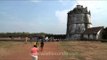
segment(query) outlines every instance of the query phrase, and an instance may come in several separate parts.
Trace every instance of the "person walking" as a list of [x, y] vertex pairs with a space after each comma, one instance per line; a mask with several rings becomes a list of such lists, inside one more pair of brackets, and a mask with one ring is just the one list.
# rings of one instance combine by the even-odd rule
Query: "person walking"
[[44, 37], [42, 37], [40, 44], [41, 51], [43, 51], [44, 43]]
[[37, 45], [34, 45], [32, 49], [31, 47], [31, 52], [32, 60], [38, 60], [38, 52], [39, 48], [38, 50]]

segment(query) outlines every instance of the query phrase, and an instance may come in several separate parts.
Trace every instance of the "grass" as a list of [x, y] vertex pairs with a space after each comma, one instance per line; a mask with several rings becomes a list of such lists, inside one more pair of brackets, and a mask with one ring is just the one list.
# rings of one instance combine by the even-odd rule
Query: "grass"
[[13, 52], [11, 50], [18, 45], [24, 44], [21, 42], [17, 42], [7, 41], [9, 42], [4, 41], [0, 41], [0, 58], [5, 57], [3, 56], [7, 56]]
[[107, 43], [104, 43], [96, 41], [68, 41], [66, 42], [60, 42], [60, 45], [63, 50], [67, 53], [70, 53], [67, 55], [65, 55], [63, 59], [66, 60], [107, 60], [107, 56], [106, 58], [107, 54]]
[[18, 42], [8, 41], [9, 42], [5, 41], [0, 41], [0, 48], [11, 48], [15, 46], [16, 45], [24, 44], [22, 42]]
[[[96, 41], [64, 41], [62, 42], [58, 42], [60, 47], [61, 47], [61, 51], [62, 49], [65, 53], [65, 54], [62, 59], [65, 60], [107, 60], [107, 56], [106, 58], [107, 54], [107, 43], [104, 43]], [[16, 42], [8, 41], [10, 42], [0, 41], [0, 58], [5, 57], [3, 56], [8, 56], [8, 55], [17, 50], [17, 52], [22, 52], [23, 54], [24, 49], [22, 49], [20, 51], [21, 46], [23, 48], [24, 43], [25, 42]], [[32, 43], [28, 42], [29, 45]], [[25, 47], [27, 47], [27, 45], [24, 46]], [[14, 50], [14, 51], [10, 51], [13, 50]], [[1, 58], [0, 60], [2, 60]]]

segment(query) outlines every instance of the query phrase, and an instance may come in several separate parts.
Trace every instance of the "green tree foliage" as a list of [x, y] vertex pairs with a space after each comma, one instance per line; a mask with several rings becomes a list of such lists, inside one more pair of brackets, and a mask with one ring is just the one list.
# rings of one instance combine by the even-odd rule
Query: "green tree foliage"
[[11, 37], [9, 38], [16, 37], [27, 37], [31, 38], [37, 36], [45, 36], [46, 38], [46, 36], [50, 38], [51, 37], [55, 38], [56, 39], [65, 39], [65, 34], [48, 34], [43, 32], [39, 33], [34, 33], [22, 32], [8, 32], [6, 33], [0, 33], [0, 37]]

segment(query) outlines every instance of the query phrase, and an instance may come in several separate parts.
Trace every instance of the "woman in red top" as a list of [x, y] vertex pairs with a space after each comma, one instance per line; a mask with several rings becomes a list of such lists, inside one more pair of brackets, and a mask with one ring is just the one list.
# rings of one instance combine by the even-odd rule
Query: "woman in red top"
[[38, 60], [38, 50], [37, 45], [34, 45], [34, 46], [31, 50], [32, 59], [34, 60]]

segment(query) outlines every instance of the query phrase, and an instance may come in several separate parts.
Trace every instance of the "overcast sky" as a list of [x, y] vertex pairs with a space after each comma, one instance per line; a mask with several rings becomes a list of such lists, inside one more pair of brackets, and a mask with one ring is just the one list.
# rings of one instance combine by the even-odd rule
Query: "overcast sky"
[[91, 19], [93, 26], [103, 26], [107, 27], [107, 2], [106, 0], [100, 1], [102, 0], [93, 0], [95, 1], [91, 0], [86, 1], [84, 0], [52, 0], [54, 1], [46, 0], [22, 0], [24, 1], [20, 0], [19, 1], [17, 0], [1, 0], [0, 3], [0, 32], [34, 32], [36, 33], [41, 32], [57, 34], [65, 34], [66, 32], [67, 16], [67, 12], [71, 10], [78, 4], [83, 5], [85, 8], [86, 6], [89, 8], [87, 9], [91, 11]]

